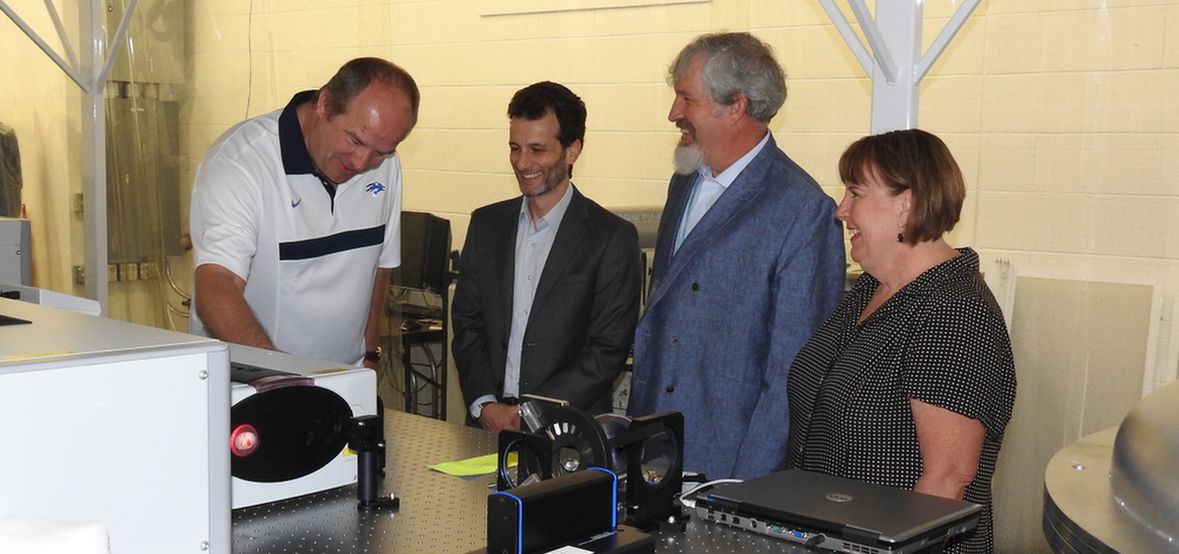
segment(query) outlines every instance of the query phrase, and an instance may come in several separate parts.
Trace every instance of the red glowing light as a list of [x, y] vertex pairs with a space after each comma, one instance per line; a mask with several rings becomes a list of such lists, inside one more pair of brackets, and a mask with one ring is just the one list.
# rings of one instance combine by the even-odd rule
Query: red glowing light
[[231, 451], [235, 456], [242, 457], [252, 454], [257, 448], [259, 443], [259, 439], [257, 431], [252, 425], [246, 424], [241, 424], [231, 431], [230, 444]]

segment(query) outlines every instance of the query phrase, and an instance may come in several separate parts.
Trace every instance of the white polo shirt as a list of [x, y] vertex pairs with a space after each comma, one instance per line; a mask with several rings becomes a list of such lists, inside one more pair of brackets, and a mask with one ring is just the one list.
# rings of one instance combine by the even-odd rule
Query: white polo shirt
[[[210, 263], [224, 266], [246, 281], [245, 299], [278, 350], [355, 366], [363, 362], [364, 340], [376, 269], [399, 266], [400, 212], [402, 185], [400, 161], [395, 154], [376, 169], [357, 175], [336, 187], [334, 199], [314, 172], [295, 113], [296, 106], [310, 99], [312, 91], [298, 93], [284, 109], [247, 120], [230, 129], [212, 145], [196, 171], [189, 222], [196, 266]], [[190, 320], [190, 332], [207, 334], [194, 308]]]

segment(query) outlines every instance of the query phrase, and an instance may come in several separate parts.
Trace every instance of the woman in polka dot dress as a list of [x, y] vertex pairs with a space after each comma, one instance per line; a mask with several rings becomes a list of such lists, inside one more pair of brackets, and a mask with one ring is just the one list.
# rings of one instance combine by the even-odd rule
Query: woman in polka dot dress
[[836, 213], [850, 232], [851, 256], [865, 272], [835, 312], [795, 357], [788, 382], [790, 431], [788, 466], [982, 504], [985, 508], [976, 529], [948, 542], [946, 552], [988, 552], [992, 551], [991, 478], [1015, 398], [1016, 384], [1011, 346], [1001, 312], [980, 274], [977, 254], [969, 248], [954, 249], [943, 238], [958, 220], [965, 194], [961, 172], [945, 144], [933, 134], [918, 130], [902, 130], [861, 138], [844, 152], [838, 166], [847, 191]]

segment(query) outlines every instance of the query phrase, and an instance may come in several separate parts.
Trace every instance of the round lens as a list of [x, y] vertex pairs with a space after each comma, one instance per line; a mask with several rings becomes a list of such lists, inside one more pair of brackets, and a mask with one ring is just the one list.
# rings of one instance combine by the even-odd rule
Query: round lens
[[257, 450], [259, 443], [259, 438], [256, 430], [252, 425], [246, 424], [240, 424], [231, 432], [230, 441], [231, 451], [235, 456], [242, 457], [248, 456]]

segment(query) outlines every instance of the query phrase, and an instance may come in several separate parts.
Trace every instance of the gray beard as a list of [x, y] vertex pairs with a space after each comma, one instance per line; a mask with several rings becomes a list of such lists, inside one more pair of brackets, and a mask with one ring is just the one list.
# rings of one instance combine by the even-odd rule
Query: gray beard
[[703, 151], [695, 144], [688, 145], [680, 145], [676, 147], [673, 158], [675, 173], [682, 175], [689, 175], [697, 171], [706, 164]]
[[531, 198], [537, 197], [552, 191], [560, 181], [549, 179], [543, 184], [541, 188], [531, 192], [523, 193], [523, 196]]
[[551, 191], [568, 176], [568, 170], [566, 169], [565, 171], [555, 172], [547, 179], [540, 189], [527, 193], [523, 193], [523, 196], [530, 198], [538, 197]]

